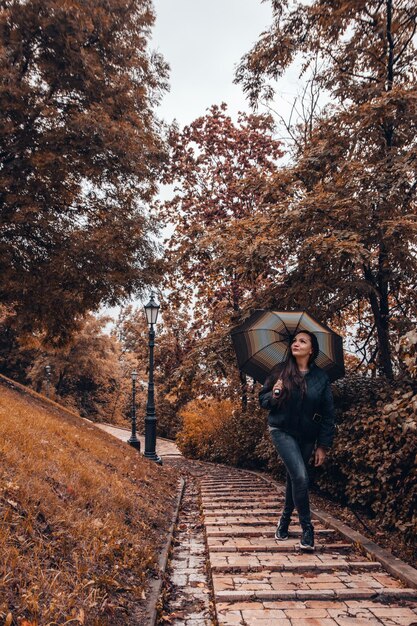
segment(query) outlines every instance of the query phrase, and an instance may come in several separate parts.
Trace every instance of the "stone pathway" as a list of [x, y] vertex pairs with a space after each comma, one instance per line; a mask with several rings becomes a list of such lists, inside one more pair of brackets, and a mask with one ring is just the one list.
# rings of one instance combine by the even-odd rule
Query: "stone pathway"
[[198, 476], [204, 474], [202, 470], [194, 465], [192, 473], [187, 470], [186, 463], [175, 463], [185, 480], [185, 488], [179, 512], [166, 578], [163, 595], [163, 604], [158, 625], [169, 624], [173, 626], [210, 626], [214, 623], [214, 609], [211, 594], [211, 585], [208, 574], [208, 558], [204, 533], [204, 525], [200, 508]]
[[190, 626], [360, 626], [376, 624], [386, 626], [417, 626], [417, 592], [386, 572], [378, 562], [367, 560], [353, 543], [346, 541], [334, 530], [315, 518], [316, 549], [314, 553], [304, 553], [298, 547], [301, 529], [295, 521], [290, 527], [290, 538], [286, 541], [275, 541], [274, 534], [284, 496], [284, 487], [265, 480], [261, 475], [223, 466], [183, 459], [173, 443], [157, 439], [157, 449], [165, 464], [178, 468], [186, 482], [164, 587], [163, 604], [159, 625]]
[[388, 626], [417, 624], [417, 589], [406, 589], [401, 582], [385, 572], [379, 563], [366, 560], [351, 543], [347, 543], [334, 531], [314, 520], [317, 547], [315, 553], [303, 553], [298, 546], [301, 530], [297, 522], [290, 525], [290, 538], [280, 543], [273, 538], [279, 511], [283, 504], [284, 488], [265, 481], [262, 477], [252, 473], [222, 467], [214, 468], [201, 481], [202, 502], [217, 616], [219, 626], [338, 626], [380, 624]]
[[[161, 438], [157, 438], [156, 447], [156, 453], [161, 457], [166, 457], [175, 456], [182, 457], [181, 453], [176, 445], [173, 441]], [[111, 424], [95, 423], [96, 426], [114, 436], [122, 441], [127, 442], [131, 435], [131, 431], [127, 429], [110, 425]], [[139, 439], [141, 445], [140, 452], [143, 454], [145, 447], [145, 438], [143, 435], [137, 434], [137, 438]]]

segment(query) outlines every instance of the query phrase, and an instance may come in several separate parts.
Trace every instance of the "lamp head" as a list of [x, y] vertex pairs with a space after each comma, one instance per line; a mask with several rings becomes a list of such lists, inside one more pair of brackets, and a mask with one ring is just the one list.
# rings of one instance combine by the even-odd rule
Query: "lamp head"
[[137, 373], [136, 369], [134, 370], [133, 370], [131, 375], [132, 379], [132, 381], [136, 381], [137, 379]]
[[158, 316], [160, 306], [154, 299], [154, 294], [152, 291], [150, 301], [144, 306], [147, 323], [150, 325], [156, 324]]

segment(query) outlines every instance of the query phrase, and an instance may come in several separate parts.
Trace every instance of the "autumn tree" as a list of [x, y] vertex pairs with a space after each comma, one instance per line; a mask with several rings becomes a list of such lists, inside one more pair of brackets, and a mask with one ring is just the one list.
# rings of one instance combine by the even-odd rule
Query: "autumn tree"
[[83, 320], [80, 328], [75, 332], [65, 346], [44, 348], [44, 342], [34, 337], [29, 345], [22, 344], [22, 349], [31, 349], [31, 362], [26, 373], [28, 381], [38, 392], [46, 393], [46, 381], [45, 368], [47, 364], [51, 367], [50, 386], [50, 394], [56, 401], [77, 410], [83, 415], [97, 421], [106, 421], [127, 424], [131, 391], [131, 372], [137, 363], [134, 356], [123, 352], [122, 346], [115, 336], [105, 331], [105, 327], [111, 320], [107, 317], [97, 317], [90, 315]]
[[304, 70], [309, 63], [318, 59], [317, 84], [328, 92], [331, 102], [312, 129], [310, 139], [291, 169], [285, 173], [286, 198], [282, 196], [283, 180], [279, 173], [270, 187], [271, 213], [275, 228], [270, 247], [278, 247], [289, 260], [287, 270], [281, 280], [259, 298], [260, 303], [300, 306], [315, 309], [327, 318], [365, 305], [373, 320], [364, 342], [377, 346], [374, 354], [381, 372], [389, 377], [393, 376], [392, 341], [417, 320], [416, 271], [417, 218], [416, 213], [416, 137], [417, 123], [415, 35], [417, 22], [417, 7], [413, 0], [374, 0], [359, 2], [352, 0], [318, 0], [310, 3], [273, 0], [274, 23], [242, 61], [236, 76], [254, 105], [261, 98], [272, 98], [276, 81], [298, 56], [304, 60]]
[[163, 153], [159, 125], [153, 110], [164, 88], [168, 69], [160, 56], [149, 51], [148, 44], [154, 17], [150, 0], [115, 1], [95, 0], [64, 2], [60, 0], [0, 0], [0, 207], [1, 219], [0, 242], [0, 303], [15, 307], [21, 330], [47, 329], [48, 341], [63, 342], [81, 315], [103, 304], [112, 305], [150, 283], [155, 276], [153, 235], [156, 225], [145, 208], [155, 191], [155, 179]]
[[[236, 124], [228, 115], [226, 105], [210, 107], [209, 112], [181, 130], [173, 129], [170, 138], [170, 157], [165, 170], [164, 181], [175, 186], [174, 196], [162, 205], [162, 216], [176, 228], [167, 246], [166, 261], [165, 286], [169, 294], [166, 308], [178, 311], [189, 303], [193, 303], [188, 331], [198, 352], [188, 362], [189, 372], [195, 381], [205, 378], [204, 389], [213, 388], [227, 375], [232, 357], [230, 342], [224, 340], [230, 326], [236, 321], [246, 300], [257, 292], [259, 278], [265, 270], [265, 264], [248, 242], [247, 218], [257, 216], [261, 225], [267, 218], [262, 213], [263, 194], [268, 182], [276, 171], [278, 161], [282, 154], [280, 144], [274, 137], [274, 125], [270, 116], [240, 114]], [[196, 389], [202, 387], [196, 381]]]

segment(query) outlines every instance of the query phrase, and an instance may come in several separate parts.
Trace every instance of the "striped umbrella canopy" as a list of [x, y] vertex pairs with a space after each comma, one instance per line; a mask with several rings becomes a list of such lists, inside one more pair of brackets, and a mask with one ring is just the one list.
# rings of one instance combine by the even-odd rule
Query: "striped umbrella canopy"
[[319, 353], [315, 361], [316, 365], [326, 371], [332, 381], [344, 376], [344, 363], [342, 337], [305, 311], [277, 311], [257, 310], [243, 323], [233, 329], [230, 333], [240, 369], [259, 382], [264, 383], [267, 377], [274, 366], [285, 361], [288, 355], [290, 343], [296, 334], [304, 330], [312, 332], [317, 338], [319, 346]]

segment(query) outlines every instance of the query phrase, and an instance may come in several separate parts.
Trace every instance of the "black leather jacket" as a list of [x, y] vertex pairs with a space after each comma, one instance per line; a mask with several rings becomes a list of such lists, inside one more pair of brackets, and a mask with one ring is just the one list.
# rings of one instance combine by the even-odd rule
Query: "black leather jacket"
[[314, 363], [305, 377], [307, 390], [303, 398], [300, 391], [296, 391], [289, 398], [282, 402], [272, 396], [272, 387], [276, 381], [266, 381], [259, 394], [259, 400], [262, 408], [269, 409], [268, 422], [270, 426], [276, 427], [305, 441], [317, 441], [317, 445], [326, 448], [330, 448], [333, 442], [335, 427], [335, 422], [333, 398], [328, 375]]

